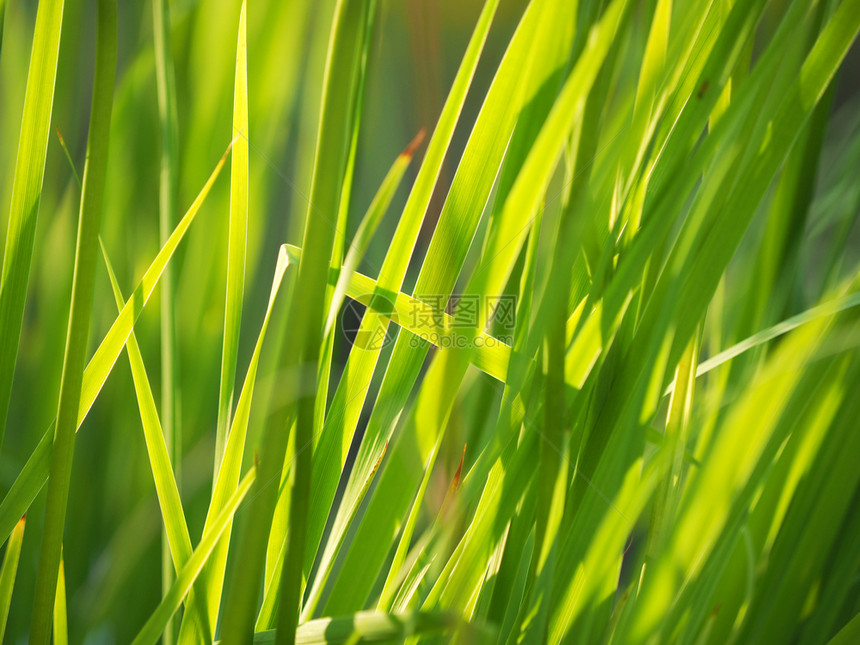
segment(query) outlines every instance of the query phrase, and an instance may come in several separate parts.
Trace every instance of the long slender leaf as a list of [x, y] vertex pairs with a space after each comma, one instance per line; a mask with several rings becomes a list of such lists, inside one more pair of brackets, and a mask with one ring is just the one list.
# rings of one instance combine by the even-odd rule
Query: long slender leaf
[[32, 642], [47, 645], [51, 634], [53, 610], [57, 587], [57, 575], [60, 563], [79, 406], [89, 333], [97, 257], [97, 243], [103, 201], [116, 67], [117, 32], [117, 9], [115, 0], [100, 0], [98, 10], [97, 48], [92, 107], [76, 246], [72, 298], [56, 424], [51, 457], [50, 475], [30, 635]]
[[17, 570], [23, 539], [26, 518], [22, 517], [13, 530], [7, 542], [2, 567], [0, 571], [0, 640], [4, 637]]
[[[17, 155], [0, 285], [0, 334], [5, 340], [0, 346], [0, 444], [4, 436], [22, 324], [36, 231], [36, 223], [39, 210], [52, 111], [64, 4], [64, 0], [49, 0], [38, 5]], [[0, 39], [2, 39], [2, 18], [0, 18]], [[5, 2], [0, 14], [5, 13]]]

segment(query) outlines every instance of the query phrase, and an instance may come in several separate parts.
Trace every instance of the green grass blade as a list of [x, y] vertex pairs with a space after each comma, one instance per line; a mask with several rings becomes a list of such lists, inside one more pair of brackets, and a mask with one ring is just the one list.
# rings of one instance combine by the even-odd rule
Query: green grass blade
[[[162, 430], [155, 401], [150, 386], [142, 356], [133, 330], [127, 340], [126, 345], [151, 469], [167, 538], [172, 570], [180, 571], [192, 554], [192, 545], [165, 435]], [[188, 613], [195, 615], [194, 621], [204, 642], [210, 638], [206, 635], [208, 623], [205, 619], [205, 608], [191, 591], [188, 604]], [[102, 244], [102, 252], [117, 307], [120, 312], [125, 304], [106, 250]]]
[[56, 596], [53, 613], [53, 639], [54, 645], [68, 645], [68, 632], [67, 605], [64, 561], [61, 555], [57, 584]]
[[[226, 153], [218, 163], [204, 186], [170, 237], [149, 266], [140, 282], [107, 333], [84, 371], [76, 427], [80, 426], [93, 404], [112, 369], [137, 319], [157, 285], [165, 267], [196, 216], [209, 193], [226, 159]], [[9, 535], [20, 517], [25, 513], [48, 478], [54, 425], [53, 423], [32, 453], [0, 505], [0, 533], [4, 538]]]
[[53, 103], [64, 4], [64, 0], [49, 0], [38, 5], [17, 155], [0, 285], [0, 336], [7, 340], [0, 344], [0, 444], [3, 438], [11, 393], [35, 239], [37, 217], [40, 203]]
[[[829, 300], [805, 311], [790, 317], [747, 338], [718, 353], [699, 364], [696, 370], [697, 378], [726, 363], [738, 356], [754, 348], [766, 343], [818, 318], [834, 316], [838, 313], [860, 305], [860, 293], [855, 292]], [[668, 387], [665, 394], [673, 393], [675, 380]]]
[[[213, 523], [238, 485], [247, 436], [253, 394], [262, 350], [273, 308], [287, 268], [293, 265], [283, 245], [279, 254], [267, 309], [237, 404], [226, 446], [204, 525], [204, 531]], [[229, 539], [232, 529], [232, 520], [225, 529], [225, 534], [216, 547], [208, 565], [201, 576], [201, 581], [205, 586], [202, 592], [207, 597], [209, 629], [213, 631], [217, 622], [227, 560]], [[184, 618], [179, 637], [179, 643], [193, 642], [192, 627], [186, 625]]]
[[[335, 236], [334, 226], [327, 218], [338, 212], [341, 190], [354, 123], [350, 112], [359, 82], [363, 41], [366, 36], [366, 20], [372, 4], [358, 0], [342, 0], [337, 3], [325, 71], [320, 125], [303, 247], [305, 253], [301, 261], [288, 323], [293, 338], [282, 358], [283, 367], [309, 370], [306, 378], [316, 380], [325, 311], [326, 284]], [[245, 642], [253, 631], [256, 598], [246, 590], [262, 585], [267, 541], [277, 498], [277, 486], [270, 485], [280, 480], [288, 443], [283, 421], [274, 421], [266, 425], [261, 443], [260, 475], [238, 552], [243, 565], [231, 581], [223, 626], [223, 638], [226, 643]], [[302, 586], [301, 565], [304, 556], [311, 467], [310, 445], [314, 432], [315, 392], [298, 398], [296, 416], [294, 482], [291, 493], [289, 542], [282, 575], [279, 629], [288, 643], [294, 637]]]
[[171, 588], [133, 641], [133, 645], [147, 645], [156, 643], [173, 615], [179, 608], [206, 563], [218, 541], [254, 482], [257, 468], [252, 468], [244, 477], [208, 530], [204, 534], [196, 548], [177, 576]]
[[[461, 623], [455, 615], [441, 613], [415, 612], [396, 614], [367, 611], [348, 616], [315, 619], [299, 626], [296, 635], [296, 645], [330, 645], [342, 643], [393, 642], [405, 642], [407, 638], [415, 636], [427, 636], [444, 633]], [[277, 642], [275, 630], [254, 633], [254, 645], [263, 645]]]
[[[469, 293], [495, 295], [501, 293], [554, 168], [559, 154], [599, 68], [625, 5], [617, 2], [611, 4], [604, 17], [603, 28], [592, 39], [588, 52], [570, 75], [540, 131], [518, 174], [500, 212], [491, 225], [491, 236], [483, 251], [486, 259], [469, 283]], [[513, 89], [505, 86], [510, 82], [517, 88], [525, 82], [520, 75], [526, 73], [527, 89], [535, 93], [555, 70], [550, 60], [540, 57], [530, 60], [530, 48], [518, 49], [534, 39], [531, 29], [541, 29], [538, 43], [560, 37], [555, 30], [562, 30], [565, 23], [551, 18], [556, 7], [532, 6], [520, 26], [521, 41], [515, 36], [485, 102], [487, 121], [478, 123], [473, 133], [474, 147], [467, 146], [461, 170], [471, 163], [485, 164], [499, 152], [485, 137], [499, 137], [499, 124], [493, 122], [496, 118], [513, 130], [517, 102], [510, 99]], [[381, 441], [393, 428], [394, 411], [405, 402], [405, 398], [420, 369], [426, 347], [412, 350], [406, 337], [401, 335], [396, 344], [380, 397], [387, 405], [375, 407], [353, 474], [366, 472], [369, 460], [378, 451]], [[445, 209], [442, 214], [414, 293], [447, 294], [452, 288], [459, 262], [453, 263], [451, 258], [465, 253], [463, 238], [452, 240], [446, 230]], [[475, 186], [487, 180], [483, 166], [474, 177], [467, 172], [456, 177], [446, 205], [451, 204], [450, 217], [458, 217], [457, 230], [463, 231], [462, 218], [478, 209], [483, 204]], [[428, 405], [441, 407], [440, 413], [417, 412], [416, 419], [444, 420], [444, 412], [465, 372], [463, 358], [447, 352], [439, 359], [451, 361], [444, 387], [445, 397], [435, 397], [432, 389], [427, 392]], [[326, 611], [336, 613], [351, 605], [337, 605], [355, 594], [353, 590], [336, 584]], [[359, 559], [367, 559], [367, 551], [374, 551], [373, 563], [380, 555], [377, 546], [365, 543], [361, 546], [366, 552], [353, 551]], [[445, 428], [429, 420], [425, 425], [423, 445], [432, 445], [426, 436]], [[348, 488], [344, 498], [351, 504], [358, 503], [354, 489]], [[508, 55], [511, 68], [504, 69]], [[475, 587], [466, 585], [462, 593]], [[520, 98], [526, 103], [529, 95]]]
[[228, 230], [227, 277], [224, 332], [223, 339], [215, 454], [215, 482], [227, 439], [227, 431], [231, 421], [244, 288], [246, 244], [248, 217], [249, 150], [247, 56], [247, 36], [246, 19], [247, 3], [243, 1], [240, 13], [236, 60], [233, 112], [233, 136], [235, 140], [231, 157], [231, 181], [230, 210]]
[[25, 526], [26, 518], [22, 517], [17, 523], [11, 534], [7, 543], [2, 566], [0, 570], [0, 640], [3, 639], [8, 618], [11, 599], [13, 592]]
[[[332, 334], [345, 295], [355, 299], [358, 293], [367, 300], [374, 291], [365, 283], [356, 284], [357, 275], [354, 271], [367, 248], [400, 183], [413, 155], [423, 136], [423, 131], [413, 141], [397, 158], [384, 179], [360, 223], [351, 243], [345, 259], [339, 269], [333, 268], [329, 275], [338, 277], [336, 283], [330, 279], [328, 285], [332, 293], [324, 335], [326, 339], [321, 362], [323, 372], [319, 380], [316, 425], [322, 427], [328, 382], [328, 370], [330, 366], [334, 338]], [[266, 568], [267, 591], [263, 606], [257, 620], [257, 630], [269, 628], [269, 619], [278, 590], [272, 588], [273, 568], [283, 563], [282, 549], [287, 530], [289, 507], [286, 489], [280, 494], [269, 539]], [[301, 249], [286, 244], [286, 251], [298, 266], [301, 256]], [[379, 313], [379, 329], [388, 324], [387, 309]], [[314, 435], [314, 442], [319, 442], [320, 432]], [[335, 257], [339, 252], [335, 249]]]
[[331, 301], [325, 329], [326, 336], [331, 332], [344, 297], [348, 291], [352, 276], [356, 269], [391, 202], [416, 149], [423, 138], [422, 131], [397, 158], [390, 168], [361, 221], [350, 245], [338, 275]]
[[[153, 15], [153, 32], [159, 124], [161, 143], [159, 187], [159, 238], [162, 245], [166, 242], [175, 225], [178, 207], [178, 168], [179, 162], [178, 121], [173, 57], [171, 48], [169, 4], [167, 0], [156, 0], [152, 3]], [[181, 481], [181, 432], [178, 415], [176, 362], [175, 357], [176, 333], [174, 281], [171, 268], [167, 266], [162, 277], [160, 299], [161, 313], [161, 415], [167, 451], [178, 477]], [[172, 559], [168, 535], [162, 534], [162, 593], [167, 593], [172, 583], [175, 563]], [[165, 645], [171, 645], [174, 641], [174, 629], [171, 622], [164, 633]]]
[[[335, 190], [342, 177], [347, 160], [344, 156], [344, 144], [354, 136], [355, 125], [341, 115], [342, 105], [360, 91], [364, 69], [356, 65], [356, 54], [367, 47], [366, 42], [370, 35], [367, 25], [376, 9], [375, 1], [343, 0], [342, 12], [337, 12], [327, 69], [329, 74], [324, 87], [323, 105], [311, 197], [319, 205], [328, 181], [337, 182], [327, 190]], [[307, 541], [312, 479], [312, 452], [310, 448], [315, 434], [316, 407], [315, 394], [298, 398], [294, 439], [295, 460], [290, 502], [290, 518], [286, 552], [281, 575], [277, 629], [282, 643], [293, 643], [301, 609], [304, 587], [303, 566], [307, 559], [306, 553], [313, 553], [315, 544]], [[331, 256], [334, 239], [328, 223], [314, 222], [309, 215], [302, 244], [307, 253], [301, 262], [292, 313], [299, 302], [302, 307], [297, 337], [299, 364], [316, 365], [319, 359], [320, 329], [325, 320], [324, 297], [329, 267], [326, 258]]]
[[117, 9], [115, 0], [100, 0], [98, 8], [97, 48], [91, 116], [76, 246], [71, 306], [56, 424], [52, 451], [45, 517], [36, 583], [34, 610], [31, 623], [31, 642], [46, 645], [50, 641], [53, 609], [57, 586], [57, 574], [59, 569], [78, 417], [90, 324], [97, 256], [97, 242], [100, 224], [105, 180], [116, 67]]
[[[357, 423], [366, 390], [370, 383], [379, 355], [378, 349], [370, 348], [360, 352], [351, 352], [336, 391], [314, 452], [311, 513], [309, 533], [310, 552], [304, 570], [309, 571], [328, 516], [352, 436], [352, 430]], [[392, 249], [410, 249], [414, 247], [447, 151], [451, 141], [498, 5], [498, 0], [491, 0], [485, 3], [470, 40], [428, 146], [426, 153], [390, 244]], [[386, 255], [373, 293], [400, 292], [408, 266], [408, 254], [393, 252]], [[378, 319], [364, 318], [358, 333], [374, 333], [378, 326]]]
[[849, 645], [856, 642], [860, 637], [860, 613], [857, 613], [828, 643], [828, 645]]

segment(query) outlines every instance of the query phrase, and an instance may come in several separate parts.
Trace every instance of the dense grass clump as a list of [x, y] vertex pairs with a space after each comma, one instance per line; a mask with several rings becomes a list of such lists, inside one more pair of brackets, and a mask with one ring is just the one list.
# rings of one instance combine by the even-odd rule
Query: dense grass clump
[[0, 629], [7, 642], [178, 644], [414, 642], [503, 643], [860, 643], [860, 316], [860, 90], [856, 78], [860, 0], [553, 0], [461, 2], [348, 0], [91, 2], [0, 0], [0, 191], [5, 235], [0, 302]]

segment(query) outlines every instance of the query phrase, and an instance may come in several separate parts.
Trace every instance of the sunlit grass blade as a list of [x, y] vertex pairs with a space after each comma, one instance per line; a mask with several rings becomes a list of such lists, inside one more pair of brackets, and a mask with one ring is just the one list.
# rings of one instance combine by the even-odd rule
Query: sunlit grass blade
[[9, 613], [10, 604], [15, 582], [25, 526], [26, 518], [22, 517], [15, 526], [7, 542], [2, 567], [0, 571], [0, 640], [3, 640]]
[[[196, 216], [209, 193], [226, 159], [226, 152], [214, 169], [208, 180], [170, 237], [149, 266], [140, 282], [107, 333], [84, 371], [76, 423], [79, 428], [93, 404], [113, 367], [137, 319], [156, 287], [165, 267]], [[0, 535], [4, 538], [9, 535], [20, 517], [25, 514], [31, 503], [48, 479], [50, 464], [51, 447], [54, 430], [53, 423], [32, 453], [0, 505]]]
[[67, 602], [64, 561], [61, 554], [57, 583], [56, 596], [53, 613], [53, 639], [54, 645], [68, 645], [68, 625]]
[[[827, 301], [760, 331], [701, 362], [696, 369], [697, 378], [729, 362], [741, 354], [790, 332], [800, 326], [820, 318], [833, 316], [840, 312], [860, 305], [860, 293], [852, 293]], [[673, 393], [675, 381], [673, 380], [666, 389], [665, 394]]]
[[215, 453], [215, 481], [219, 469], [225, 446], [233, 408], [233, 396], [244, 290], [246, 241], [248, 220], [249, 150], [246, 23], [247, 2], [242, 1], [237, 47], [233, 110], [233, 136], [235, 140], [231, 157], [231, 178], [230, 209], [228, 229], [227, 273], [224, 332], [223, 338]]
[[[613, 2], [608, 8], [585, 53], [569, 76], [556, 100], [549, 99], [552, 109], [536, 136], [535, 143], [519, 162], [523, 164], [499, 213], [492, 221], [489, 240], [482, 251], [486, 259], [475, 272], [467, 292], [493, 296], [501, 293], [510, 274], [567, 136], [583, 106], [587, 92], [595, 78], [626, 6], [624, 2]], [[485, 168], [471, 168], [465, 163], [486, 164], [488, 156], [502, 153], [485, 137], [498, 137], [498, 126], [491, 128], [492, 120], [482, 122], [480, 117], [460, 166], [476, 172], [477, 176], [464, 175], [456, 177], [446, 205], [451, 204], [450, 211], [444, 210], [414, 290], [418, 298], [422, 293], [449, 294], [456, 277], [455, 271], [465, 256], [465, 239], [451, 240], [447, 233], [445, 215], [461, 218], [456, 222], [457, 230], [463, 230], [462, 218], [481, 205], [489, 190]], [[531, 62], [528, 90], [536, 93], [545, 79], [555, 72], [551, 59], [530, 58], [531, 50], [519, 51], [518, 47], [530, 42], [529, 29], [542, 29], [538, 42], [562, 36], [553, 29], [562, 29], [563, 22], [557, 22], [556, 6], [532, 6], [524, 18], [517, 35], [524, 34], [522, 42], [514, 38], [484, 105], [490, 115], [512, 129], [515, 120], [507, 120], [515, 113], [505, 84], [520, 81], [522, 57]], [[361, 477], [386, 434], [392, 431], [397, 405], [403, 405], [409, 389], [417, 378], [427, 347], [411, 349], [409, 337], [400, 335], [379, 397], [388, 399], [385, 406], [375, 408], [358, 455], [353, 476]], [[427, 404], [434, 413], [417, 412], [416, 419], [444, 420], [457, 385], [465, 373], [464, 356], [449, 352], [436, 358], [450, 362], [450, 369], [440, 370], [445, 375], [444, 397], [435, 397], [432, 389], [427, 391]], [[328, 612], [342, 611], [351, 605], [336, 605], [355, 592], [336, 583], [327, 607]], [[420, 441], [425, 446], [432, 445], [427, 436], [445, 428], [430, 420], [423, 427]], [[361, 545], [374, 553], [374, 563], [384, 556], [377, 543]], [[346, 503], [355, 504], [359, 502], [352, 487], [348, 487], [345, 496]], [[393, 507], [390, 500], [381, 504], [380, 510], [397, 522], [390, 514]], [[470, 565], [472, 574], [482, 576], [481, 566]], [[483, 329], [488, 312], [484, 310], [478, 327]], [[483, 195], [477, 193], [475, 182], [488, 191]], [[512, 68], [504, 70], [509, 55]], [[409, 497], [400, 493], [404, 503], [408, 505]], [[464, 585], [463, 590], [474, 590], [474, 586]], [[452, 267], [451, 256], [459, 258]], [[464, 186], [458, 186], [458, 177], [463, 180]], [[504, 101], [503, 109], [495, 104]]]
[[76, 432], [89, 333], [97, 257], [97, 246], [107, 165], [108, 146], [116, 69], [117, 29], [117, 0], [100, 0], [98, 7], [97, 47], [92, 104], [76, 246], [71, 306], [54, 438], [51, 454], [50, 473], [31, 627], [31, 642], [46, 645], [51, 637], [53, 608], [57, 587], [57, 576], [60, 564]]
[[[390, 642], [405, 642], [407, 638], [415, 636], [431, 636], [447, 632], [460, 623], [457, 617], [451, 614], [419, 612], [386, 614], [379, 612], [366, 611], [347, 616], [317, 619], [304, 623], [298, 627], [296, 635], [296, 645], [323, 645], [343, 643]], [[253, 641], [254, 645], [263, 645], [277, 642], [275, 630], [254, 633]], [[474, 632], [480, 631], [475, 627]]]
[[256, 468], [252, 468], [243, 478], [238, 487], [232, 494], [209, 528], [204, 534], [196, 548], [177, 576], [171, 588], [133, 641], [134, 645], [146, 645], [156, 643], [173, 615], [179, 608], [210, 556], [214, 548], [254, 481], [257, 472]]
[[[18, 147], [0, 283], [0, 336], [5, 339], [0, 345], [0, 448], [4, 436], [26, 299], [39, 210], [52, 111], [64, 4], [64, 0], [48, 0], [38, 5]], [[0, 8], [0, 41], [2, 41], [3, 16], [5, 12], [5, 0]]]

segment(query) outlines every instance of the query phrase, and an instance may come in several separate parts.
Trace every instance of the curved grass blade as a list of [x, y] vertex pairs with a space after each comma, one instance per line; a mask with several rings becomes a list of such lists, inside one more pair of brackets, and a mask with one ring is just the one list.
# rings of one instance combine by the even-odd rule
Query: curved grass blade
[[179, 608], [206, 563], [214, 548], [254, 481], [257, 472], [255, 467], [246, 474], [212, 524], [209, 530], [205, 531], [196, 549], [178, 574], [171, 588], [133, 641], [133, 645], [147, 645], [156, 643], [173, 615]]
[[45, 516], [37, 576], [30, 637], [32, 643], [47, 645], [51, 637], [53, 607], [57, 591], [57, 576], [60, 564], [79, 407], [90, 325], [97, 257], [97, 244], [104, 192], [116, 68], [117, 32], [117, 0], [99, 0], [98, 7], [96, 59], [91, 113], [76, 246], [71, 305], [56, 424], [52, 450]]
[[0, 568], [0, 641], [2, 641], [5, 633], [5, 629], [9, 613], [9, 609], [14, 586], [26, 521], [26, 517], [21, 517], [12, 532], [7, 543], [2, 568]]
[[[458, 342], [473, 339], [459, 330], [453, 316], [439, 309], [437, 304], [427, 303], [399, 291], [390, 301], [382, 302], [375, 298], [379, 282], [354, 270], [347, 276], [345, 272], [347, 267], [345, 263], [337, 279], [338, 288], [343, 290], [344, 295], [364, 305], [378, 316], [380, 328], [386, 326], [390, 319], [424, 341], [442, 348], [462, 346]], [[509, 345], [485, 332], [479, 332], [474, 353], [471, 357], [475, 366], [497, 380], [504, 382], [511, 351]], [[303, 250], [292, 245], [285, 245], [287, 252], [297, 264], [300, 260]], [[333, 283], [336, 272], [331, 270], [329, 284]]]
[[[140, 282], [107, 333], [84, 371], [79, 405], [77, 412], [77, 427], [79, 428], [93, 404], [124, 346], [137, 318], [152, 294], [166, 266], [209, 193], [226, 159], [229, 147], [218, 163], [204, 186], [168, 240], [151, 263]], [[5, 539], [28, 508], [48, 479], [50, 465], [51, 445], [55, 427], [52, 423], [34, 450], [0, 505], [0, 538]]]
[[[22, 325], [36, 230], [52, 111], [64, 4], [64, 0], [46, 0], [38, 5], [18, 146], [0, 283], [0, 335], [4, 340], [0, 345], [0, 446], [4, 435]], [[0, 11], [0, 40], [2, 36], [4, 1]]]

